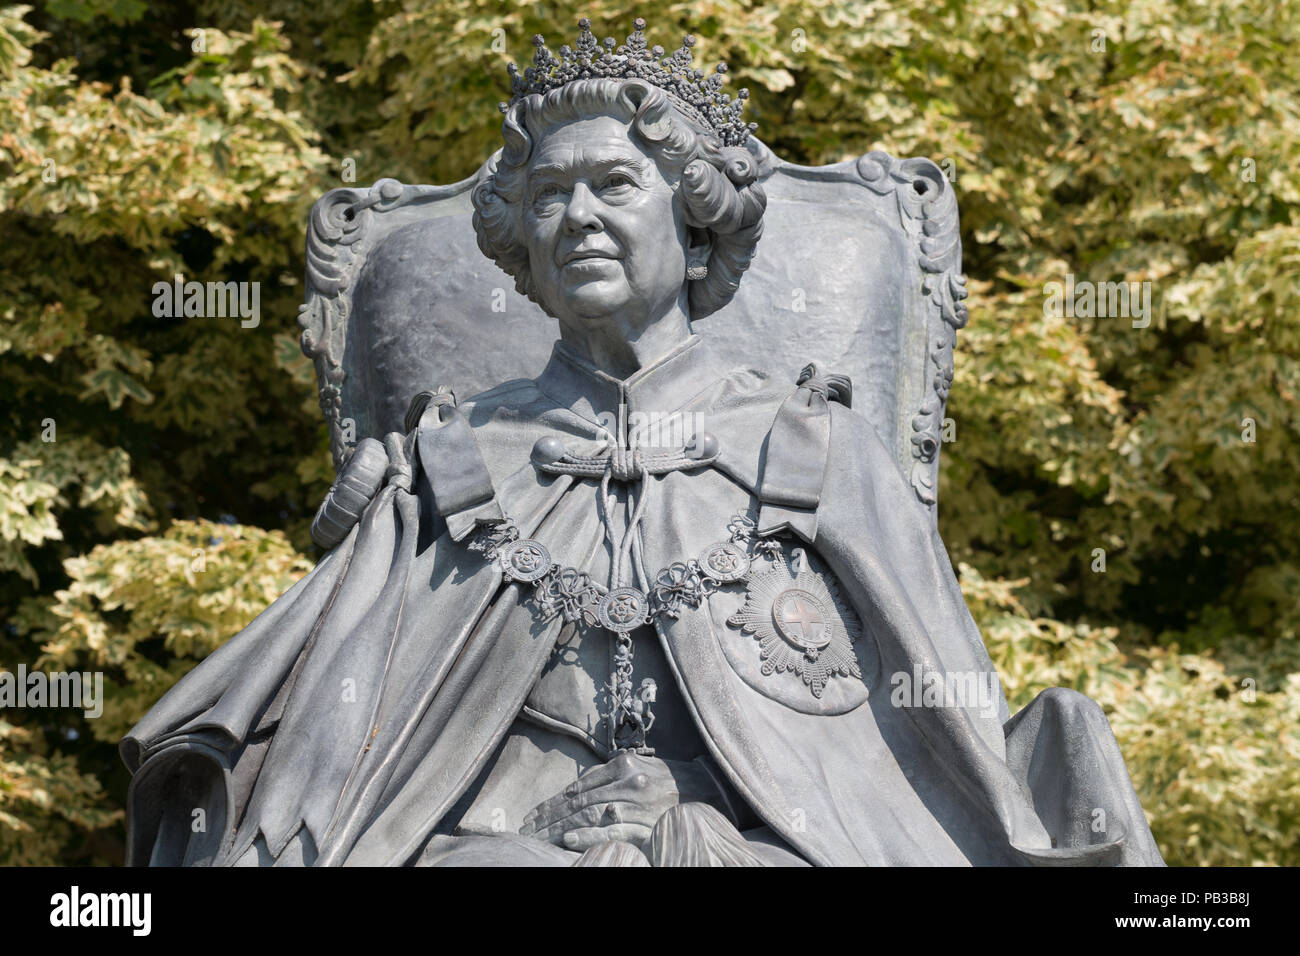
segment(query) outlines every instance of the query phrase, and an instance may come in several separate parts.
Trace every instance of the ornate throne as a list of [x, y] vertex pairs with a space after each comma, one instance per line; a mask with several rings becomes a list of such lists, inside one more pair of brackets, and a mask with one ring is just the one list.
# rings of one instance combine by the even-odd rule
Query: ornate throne
[[[956, 199], [941, 169], [925, 158], [898, 160], [880, 151], [823, 168], [789, 164], [752, 136], [747, 145], [757, 159], [768, 204], [756, 257], [731, 304], [696, 324], [735, 365], [746, 364], [792, 381], [807, 362], [853, 378], [853, 406], [872, 423], [921, 500], [935, 513], [937, 472], [945, 405], [952, 377], [955, 334], [967, 319]], [[487, 163], [472, 176], [448, 186], [408, 185], [384, 178], [369, 188], [332, 189], [313, 206], [307, 240], [307, 302], [299, 309], [303, 351], [315, 361], [321, 405], [329, 424], [335, 468], [342, 468], [359, 440], [401, 430], [407, 403], [420, 390], [447, 383], [464, 398], [511, 379], [531, 377], [541, 370], [558, 335], [556, 322], [513, 288], [513, 281], [477, 249], [470, 194]]]

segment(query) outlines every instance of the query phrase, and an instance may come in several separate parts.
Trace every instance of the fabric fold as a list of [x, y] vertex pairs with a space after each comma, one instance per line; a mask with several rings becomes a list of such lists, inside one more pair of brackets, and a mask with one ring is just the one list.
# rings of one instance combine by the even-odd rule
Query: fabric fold
[[[594, 476], [544, 473], [529, 458], [538, 439], [555, 438], [576, 456], [598, 456], [610, 437], [604, 417], [611, 403], [684, 414], [716, 440], [716, 459], [702, 468], [643, 477], [648, 504], [628, 542], [636, 586], [648, 591], [723, 540], [737, 514], [791, 530], [814, 573], [839, 595], [855, 622], [857, 671], [833, 677], [817, 697], [793, 674], [762, 671], [757, 640], [731, 620], [747, 599], [745, 583], [721, 584], [644, 630], [658, 645], [683, 713], [730, 789], [794, 855], [821, 865], [1159, 863], [1159, 857], [1104, 716], [1065, 694], [1046, 694], [1014, 719], [933, 523], [869, 423], [846, 406], [848, 384], [811, 374], [795, 389], [750, 370], [710, 374], [706, 349], [696, 339], [626, 382], [597, 377], [560, 348], [538, 382], [510, 383], [467, 403], [454, 415], [482, 456], [458, 472], [466, 481], [439, 489], [433, 459], [382, 486], [345, 539], [287, 593], [174, 687], [123, 741], [121, 753], [136, 776], [131, 791], [132, 860], [168, 864], [405, 865], [444, 857], [457, 839], [443, 825], [449, 812], [492, 767], [552, 658], [562, 621], [537, 612], [528, 585], [510, 581], [468, 538], [487, 499], [526, 536], [542, 541], [556, 563], [600, 576], [621, 565], [601, 523], [600, 481]], [[948, 706], [896, 706], [890, 691], [898, 674], [968, 677], [991, 689], [989, 699]], [[210, 800], [221, 837], [188, 838], [164, 809], [180, 792]], [[556, 680], [534, 701], [564, 711], [564, 694], [595, 698], [604, 671], [580, 682]], [[389, 443], [423, 458], [440, 453], [423, 428], [415, 441]], [[1095, 808], [1106, 813], [1103, 831], [1079, 822]], [[598, 672], [603, 653], [595, 644], [581, 665]], [[585, 698], [565, 711], [582, 718]], [[581, 731], [561, 740], [583, 748]], [[628, 523], [626, 500], [614, 514]]]

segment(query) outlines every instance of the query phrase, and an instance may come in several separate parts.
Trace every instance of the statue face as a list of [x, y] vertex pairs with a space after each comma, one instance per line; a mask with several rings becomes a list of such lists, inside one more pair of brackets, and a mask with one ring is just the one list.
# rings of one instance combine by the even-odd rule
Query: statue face
[[603, 115], [557, 125], [543, 135], [531, 158], [524, 198], [524, 228], [535, 289], [547, 310], [562, 322], [583, 330], [602, 325], [602, 320], [617, 314], [654, 317], [666, 311], [681, 293], [685, 280], [687, 231], [672, 189], [652, 157], [630, 138], [628, 123]]

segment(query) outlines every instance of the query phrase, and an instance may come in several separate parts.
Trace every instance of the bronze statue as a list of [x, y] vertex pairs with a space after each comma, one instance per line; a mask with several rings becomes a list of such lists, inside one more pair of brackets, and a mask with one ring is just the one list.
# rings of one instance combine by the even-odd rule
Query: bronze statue
[[[598, 43], [584, 20], [577, 45], [553, 55], [542, 42], [504, 109], [504, 148], [471, 180], [452, 189], [381, 184], [323, 200], [312, 217], [304, 346], [317, 360], [341, 474], [314, 527], [327, 553], [312, 572], [176, 686], [122, 744], [133, 772], [129, 844], [132, 863], [235, 865], [633, 865], [1148, 864], [1161, 862], [1104, 714], [1083, 695], [1055, 688], [1012, 717], [934, 525], [934, 475], [954, 331], [965, 320], [954, 202], [924, 160], [899, 163], [879, 153], [825, 172], [779, 165], [740, 117], [745, 98], [722, 92], [724, 66], [707, 78], [692, 66], [690, 37], [671, 56], [646, 44], [640, 19], [625, 44]], [[458, 382], [426, 381], [402, 395], [405, 415], [363, 393], [392, 393], [417, 361], [441, 362], [420, 337], [455, 325], [453, 310], [418, 282], [453, 284], [462, 263], [399, 282], [393, 269], [452, 225], [416, 218], [421, 203], [464, 202], [461, 221], [524, 297], [557, 323], [559, 338], [543, 371], [458, 401]], [[850, 239], [809, 196], [832, 180], [893, 211], [855, 276], [876, 294], [857, 381], [798, 355], [767, 326], [734, 318], [754, 258], [823, 273], [823, 302], [849, 283]], [[780, 224], [843, 243], [843, 261], [765, 233], [770, 188], [783, 202]], [[480, 300], [465, 335], [496, 334], [502, 368], [529, 340], [493, 330], [498, 313]], [[737, 338], [778, 366], [796, 361], [799, 375], [726, 360]], [[744, 306], [773, 314], [805, 288]]]

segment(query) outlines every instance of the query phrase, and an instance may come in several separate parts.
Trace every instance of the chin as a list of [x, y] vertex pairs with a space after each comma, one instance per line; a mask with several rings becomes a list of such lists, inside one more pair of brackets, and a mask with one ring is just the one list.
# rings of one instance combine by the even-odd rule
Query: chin
[[632, 298], [625, 288], [620, 289], [607, 282], [588, 282], [562, 291], [559, 298], [566, 303], [568, 311], [577, 316], [587, 318], [597, 318], [606, 316], [627, 306]]

